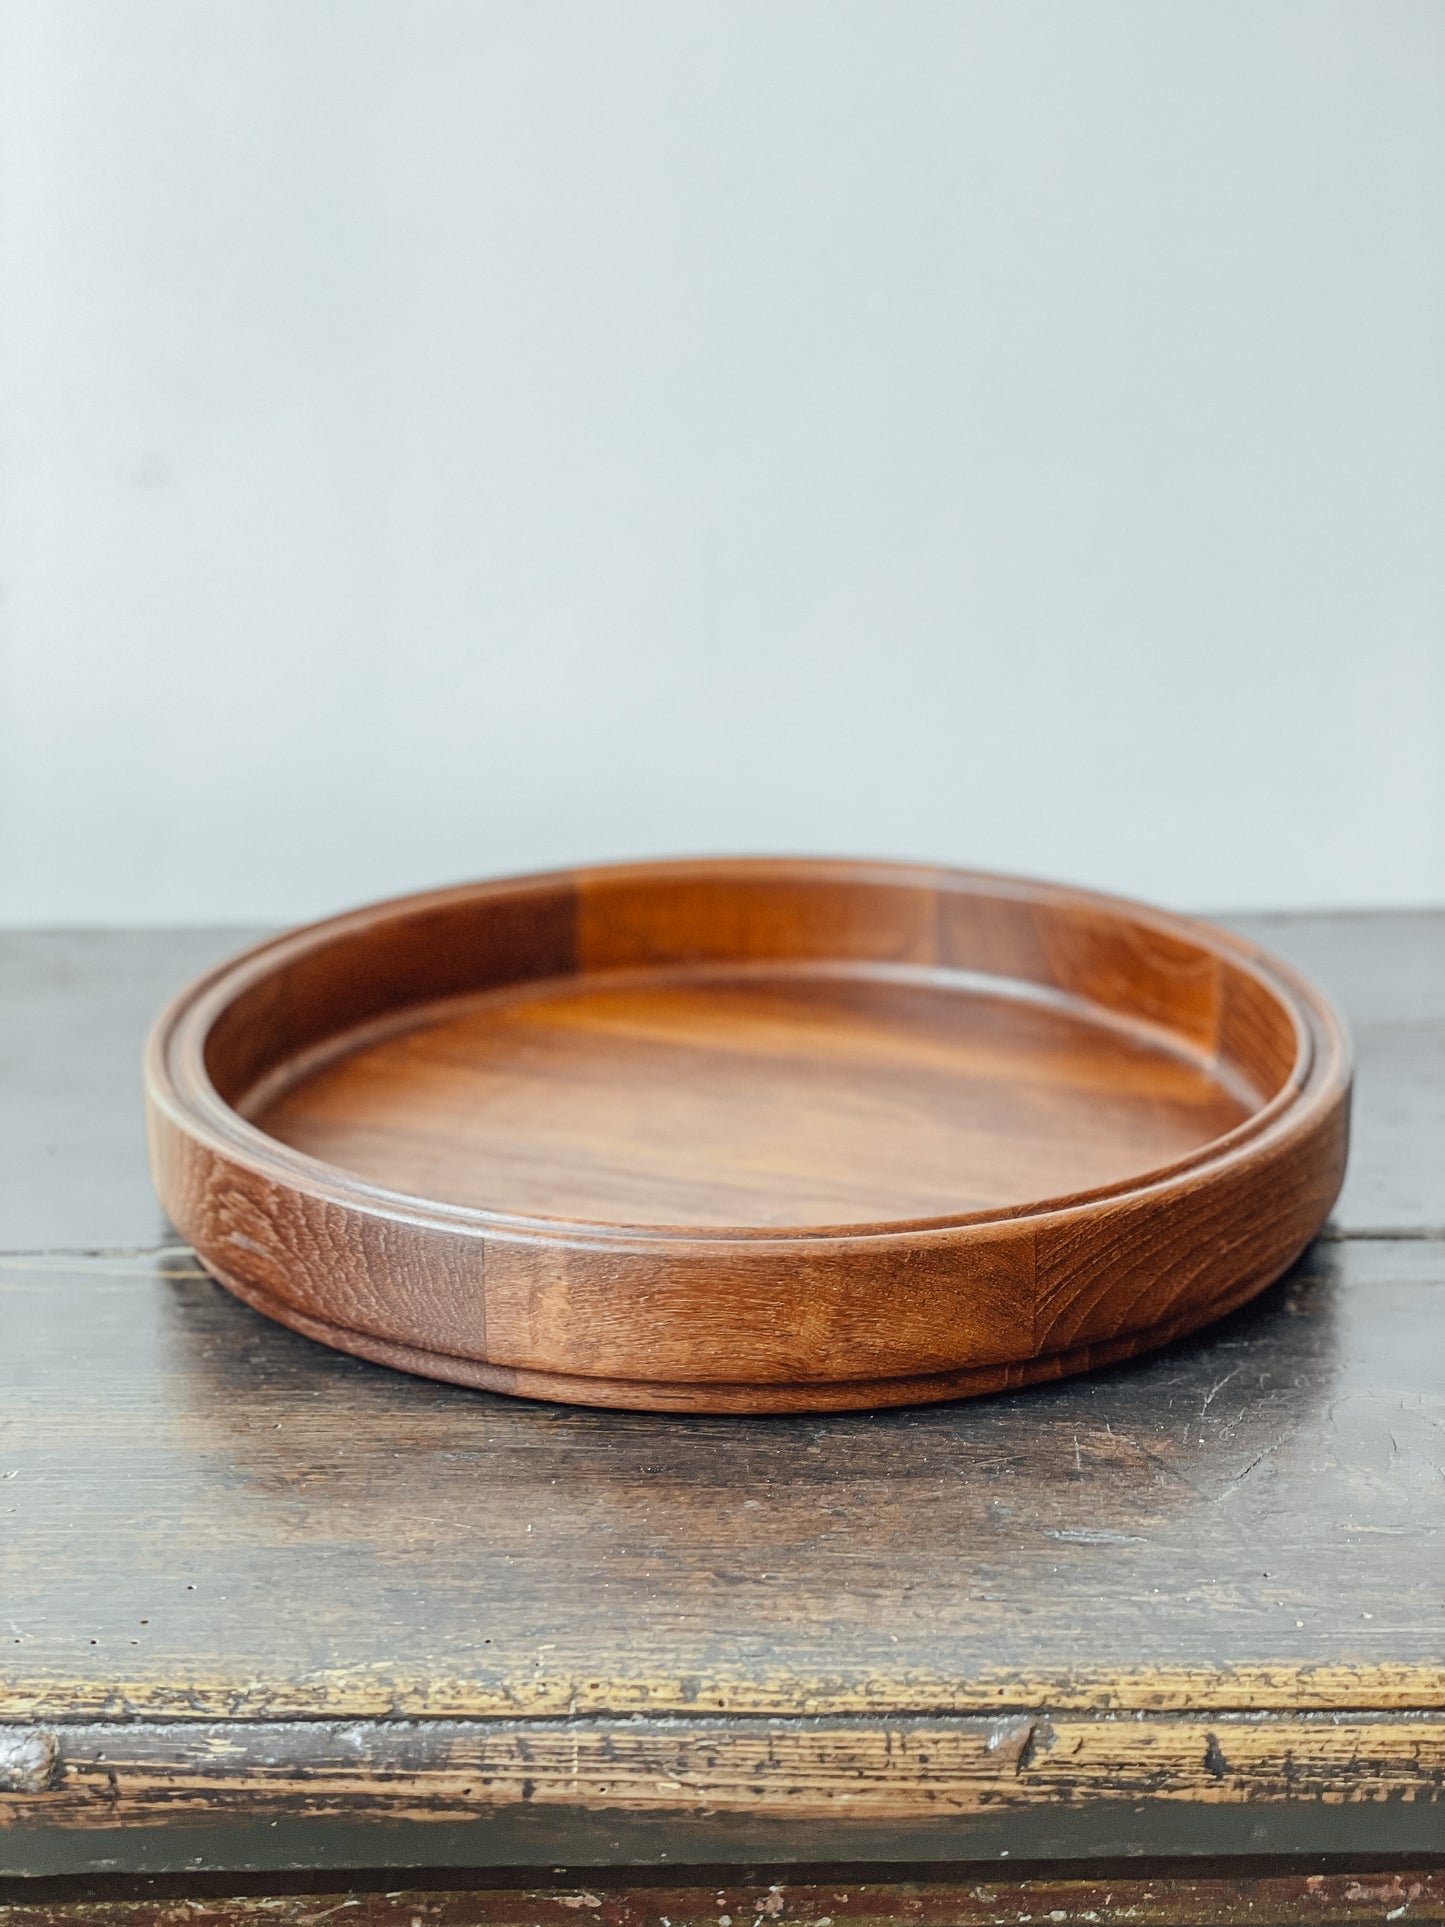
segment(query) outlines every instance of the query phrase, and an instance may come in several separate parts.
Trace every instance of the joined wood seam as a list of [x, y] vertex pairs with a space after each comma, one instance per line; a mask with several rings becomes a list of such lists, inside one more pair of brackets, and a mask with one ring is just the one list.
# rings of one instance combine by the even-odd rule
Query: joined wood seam
[[[1210, 927], [1074, 889], [911, 866], [750, 859], [630, 866], [476, 885], [372, 907], [266, 944], [199, 980], [157, 1023], [147, 1056], [153, 1173], [169, 1218], [220, 1281], [264, 1313], [342, 1351], [490, 1390], [574, 1403], [706, 1412], [861, 1409], [989, 1392], [1154, 1347], [1234, 1307], [1281, 1275], [1325, 1219], [1344, 1173], [1350, 1046], [1327, 1002], [1285, 965]], [[1019, 993], [978, 1004], [976, 978]]]

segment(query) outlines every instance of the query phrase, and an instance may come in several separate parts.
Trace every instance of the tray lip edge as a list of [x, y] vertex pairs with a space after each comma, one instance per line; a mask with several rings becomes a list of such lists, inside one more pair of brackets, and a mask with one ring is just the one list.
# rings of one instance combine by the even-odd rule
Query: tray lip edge
[[[568, 868], [464, 883], [377, 901], [279, 933], [222, 960], [180, 990], [159, 1013], [146, 1043], [144, 1065], [147, 1103], [185, 1136], [268, 1181], [347, 1211], [445, 1234], [599, 1249], [714, 1247], [731, 1243], [789, 1248], [906, 1241], [959, 1232], [979, 1234], [1116, 1209], [1152, 1193], [1192, 1188], [1307, 1126], [1311, 1116], [1350, 1096], [1354, 1052], [1349, 1026], [1333, 1000], [1302, 973], [1253, 940], [1209, 922], [1118, 895], [1017, 875], [875, 858], [747, 856], [684, 858]], [[655, 1225], [527, 1216], [390, 1191], [268, 1135], [230, 1106], [212, 1086], [199, 1057], [205, 1034], [231, 997], [268, 974], [268, 967], [325, 945], [381, 918], [408, 915], [482, 898], [596, 880], [652, 882], [730, 873], [857, 882], [876, 881], [1079, 906], [1198, 944], [1254, 974], [1291, 1016], [1302, 1045], [1282, 1089], [1251, 1117], [1179, 1160], [1085, 1192], [941, 1217], [805, 1226]], [[178, 1045], [187, 1061], [175, 1065]]]

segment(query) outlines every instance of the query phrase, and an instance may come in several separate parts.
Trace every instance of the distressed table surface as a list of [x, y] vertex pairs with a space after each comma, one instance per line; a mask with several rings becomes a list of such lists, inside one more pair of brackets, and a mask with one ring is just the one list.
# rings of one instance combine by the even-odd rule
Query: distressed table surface
[[1430, 1853], [1445, 1847], [1445, 914], [1240, 919], [1332, 989], [1354, 1021], [1360, 1059], [1353, 1164], [1333, 1225], [1290, 1276], [1240, 1315], [1158, 1356], [1043, 1390], [907, 1412], [782, 1419], [684, 1418], [543, 1407], [408, 1378], [326, 1351], [254, 1315], [209, 1282], [160, 1221], [145, 1172], [137, 1064], [144, 1028], [164, 995], [243, 932], [0, 936], [0, 1874], [59, 1875], [111, 1869], [942, 1862], [1187, 1854]]

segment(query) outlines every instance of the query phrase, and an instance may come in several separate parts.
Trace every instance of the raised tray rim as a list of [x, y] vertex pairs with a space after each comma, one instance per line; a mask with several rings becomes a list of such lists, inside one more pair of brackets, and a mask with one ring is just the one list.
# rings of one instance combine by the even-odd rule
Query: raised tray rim
[[[146, 1046], [147, 1094], [178, 1128], [255, 1173], [322, 1201], [385, 1219], [449, 1232], [593, 1248], [681, 1248], [745, 1243], [779, 1248], [917, 1238], [1029, 1221], [1054, 1221], [1133, 1198], [1161, 1197], [1221, 1174], [1268, 1144], [1298, 1131], [1352, 1079], [1353, 1047], [1346, 1021], [1323, 991], [1266, 949], [1215, 924], [1118, 895], [1038, 879], [942, 866], [863, 859], [770, 856], [681, 858], [623, 864], [571, 867], [461, 884], [384, 899], [282, 932], [221, 961], [177, 994], [159, 1015]], [[1251, 1116], [1181, 1159], [1081, 1192], [979, 1211], [921, 1218], [790, 1226], [636, 1224], [511, 1213], [394, 1191], [295, 1149], [260, 1129], [220, 1097], [203, 1062], [206, 1036], [227, 1005], [283, 964], [387, 918], [581, 880], [628, 883], [694, 880], [711, 875], [911, 884], [1094, 910], [1208, 949], [1254, 976], [1289, 1014], [1298, 1038], [1295, 1061], [1279, 1092]]]

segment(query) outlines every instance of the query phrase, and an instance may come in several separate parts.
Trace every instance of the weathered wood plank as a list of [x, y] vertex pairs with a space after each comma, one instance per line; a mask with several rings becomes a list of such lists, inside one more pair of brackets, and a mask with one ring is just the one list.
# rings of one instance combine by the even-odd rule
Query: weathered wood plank
[[322, 1922], [346, 1922], [348, 1927], [599, 1927], [882, 1927], [901, 1922], [917, 1927], [1107, 1927], [1263, 1927], [1307, 1922], [1329, 1927], [1400, 1920], [1426, 1927], [1445, 1920], [1445, 1874], [1415, 1871], [1363, 1872], [1257, 1875], [1238, 1878], [1169, 1876], [1146, 1878], [861, 1882], [835, 1879], [821, 1884], [786, 1880], [704, 1887], [675, 1885], [597, 1891], [590, 1887], [371, 1892], [365, 1890], [177, 1898], [0, 1901], [0, 1927], [247, 1927], [319, 1927]]
[[[576, 1851], [592, 1861], [1195, 1852], [1412, 1850], [1442, 1843], [1437, 1738], [1445, 1694], [1445, 1460], [1438, 1362], [1445, 1342], [1444, 1210], [1445, 918], [1240, 920], [1331, 985], [1355, 1016], [1364, 1070], [1342, 1232], [1253, 1308], [1161, 1356], [1068, 1385], [929, 1411], [757, 1422], [563, 1411], [420, 1383], [324, 1352], [244, 1311], [163, 1243], [144, 1168], [134, 1055], [154, 1002], [239, 933], [0, 939], [8, 1060], [22, 1066], [0, 1097], [0, 1247], [77, 1246], [111, 1255], [0, 1257], [0, 1720], [13, 1726], [4, 1869], [173, 1866], [549, 1864]], [[570, 1806], [551, 1735], [575, 1729], [579, 1781], [590, 1734], [631, 1730], [630, 1806]], [[118, 1826], [102, 1762], [25, 1793], [52, 1733], [58, 1761], [97, 1723], [123, 1729], [110, 1764], [142, 1824]], [[931, 1809], [916, 1748], [902, 1733], [941, 1732], [949, 1761]], [[455, 1781], [482, 1760], [497, 1765], [498, 1804], [479, 1806]], [[68, 1050], [52, 1088], [24, 1078], [60, 1038]], [[343, 1772], [327, 1750], [344, 1729], [373, 1736]], [[423, 1729], [433, 1750], [399, 1770], [388, 1751]], [[676, 1764], [679, 1733], [701, 1762], [691, 1793]], [[552, 1763], [524, 1773], [519, 1741]]]
[[1445, 1715], [1348, 1716], [1080, 1717], [883, 1721], [496, 1721], [492, 1722], [124, 1723], [74, 1727], [0, 1727], [0, 1826], [128, 1827], [182, 1825], [217, 1816], [369, 1815], [419, 1822], [466, 1818], [483, 1810], [527, 1805], [706, 1818], [729, 1812], [809, 1818], [915, 1819], [1037, 1804], [1186, 1801], [1199, 1803], [1445, 1801]]
[[1445, 911], [1236, 916], [1224, 921], [1295, 963], [1333, 996], [1351, 1022], [1357, 1046], [1353, 1147], [1345, 1185], [1332, 1216], [1335, 1226], [1352, 1236], [1383, 1232], [1445, 1233], [1445, 925]]
[[32, 932], [0, 931], [0, 1246], [0, 1250], [61, 1248], [75, 1250], [163, 1244], [170, 1236], [149, 1179], [144, 1128], [141, 1064], [143, 1041], [163, 1001], [189, 977], [263, 933], [227, 928]]
[[0, 1718], [12, 1720], [379, 1718], [655, 1714], [824, 1715], [1301, 1708], [1436, 1711], [1445, 1703], [1445, 1555], [1439, 1360], [1445, 1353], [1445, 1246], [1410, 1242], [1326, 1244], [1253, 1308], [1161, 1356], [1068, 1385], [930, 1410], [761, 1421], [571, 1412], [417, 1381], [325, 1351], [252, 1314], [199, 1276], [188, 1259], [0, 1263]]

